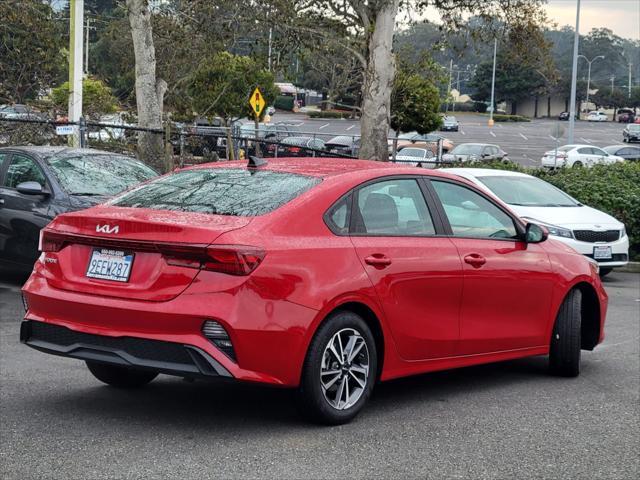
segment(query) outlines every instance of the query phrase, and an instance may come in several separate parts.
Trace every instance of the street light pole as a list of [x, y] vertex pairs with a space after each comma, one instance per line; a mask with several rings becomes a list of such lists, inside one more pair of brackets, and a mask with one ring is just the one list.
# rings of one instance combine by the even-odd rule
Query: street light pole
[[632, 64], [630, 61], [628, 65], [629, 69], [628, 76], [629, 76], [628, 81], [628, 98], [631, 98], [631, 94], [632, 88], [631, 84], [632, 78]]
[[580, 0], [577, 0], [576, 21], [576, 25], [574, 35], [574, 42], [573, 53], [572, 68], [571, 87], [569, 121], [568, 143], [573, 145], [574, 137], [575, 118], [576, 96], [577, 68], [579, 41], [579, 31], [580, 9]]
[[69, 87], [68, 110], [68, 121], [76, 123], [73, 127], [74, 133], [69, 139], [70, 146], [78, 147], [81, 143], [80, 136], [79, 122], [82, 115], [82, 97], [83, 49], [83, 32], [84, 0], [71, 0], [70, 5], [70, 32], [69, 55]]
[[591, 60], [589, 60], [586, 56], [582, 55], [578, 55], [579, 58], [583, 58], [588, 64], [588, 73], [587, 88], [586, 99], [587, 109], [588, 107], [589, 101], [590, 87], [591, 65], [595, 60], [600, 59], [604, 59], [605, 57], [601, 55], [596, 57]]
[[495, 89], [496, 62], [497, 46], [497, 38], [494, 38], [494, 44], [493, 63], [492, 76], [491, 93], [490, 118], [489, 116], [488, 126], [493, 128], [494, 122], [493, 117], [494, 111]]

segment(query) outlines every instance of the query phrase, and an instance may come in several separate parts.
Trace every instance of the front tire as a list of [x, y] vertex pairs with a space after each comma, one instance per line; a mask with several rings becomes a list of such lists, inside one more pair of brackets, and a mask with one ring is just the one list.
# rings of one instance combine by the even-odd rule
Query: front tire
[[601, 278], [606, 276], [612, 272], [613, 270], [613, 268], [600, 268], [599, 273], [599, 275]]
[[147, 384], [157, 377], [158, 373], [151, 371], [139, 370], [121, 366], [105, 364], [97, 362], [87, 361], [86, 364], [89, 370], [97, 379], [106, 384], [119, 388], [135, 388], [143, 386]]
[[582, 294], [578, 289], [572, 289], [564, 300], [558, 313], [554, 327], [550, 344], [549, 366], [552, 374], [567, 377], [575, 377], [579, 375], [580, 370], [581, 348], [581, 308]]
[[298, 392], [301, 411], [314, 422], [330, 425], [336, 425], [348, 423], [359, 413], [369, 399], [376, 379], [377, 369], [377, 353], [373, 336], [368, 326], [359, 315], [348, 311], [341, 311], [333, 314], [320, 326], [310, 345], [303, 368], [301, 382]]

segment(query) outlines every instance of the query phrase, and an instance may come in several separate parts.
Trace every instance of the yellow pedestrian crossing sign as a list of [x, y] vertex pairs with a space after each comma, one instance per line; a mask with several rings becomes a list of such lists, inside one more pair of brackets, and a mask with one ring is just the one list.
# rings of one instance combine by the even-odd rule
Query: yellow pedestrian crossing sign
[[256, 116], [259, 117], [263, 110], [265, 106], [265, 101], [259, 89], [260, 88], [256, 88], [250, 97], [249, 102]]

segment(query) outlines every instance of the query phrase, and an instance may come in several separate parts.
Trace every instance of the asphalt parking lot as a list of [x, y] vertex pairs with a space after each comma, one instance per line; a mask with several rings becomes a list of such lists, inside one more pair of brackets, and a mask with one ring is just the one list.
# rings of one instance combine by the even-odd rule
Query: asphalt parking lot
[[[491, 129], [487, 125], [487, 117], [475, 114], [463, 113], [454, 113], [460, 124], [460, 132], [442, 132], [446, 137], [453, 141], [455, 145], [462, 143], [488, 143], [500, 145], [509, 155], [510, 159], [524, 166], [539, 166], [541, 158], [546, 151], [554, 149], [556, 145], [555, 129], [558, 124], [566, 131], [557, 141], [560, 146], [567, 143], [568, 122], [545, 119], [536, 119], [530, 122], [514, 123], [496, 123]], [[360, 131], [359, 121], [335, 119], [310, 119], [304, 114], [295, 114], [279, 112], [272, 117], [272, 122], [286, 122], [296, 126], [303, 132], [316, 134], [325, 141], [336, 135], [359, 135]], [[624, 124], [609, 122], [598, 122], [576, 121], [574, 133], [574, 143], [586, 144], [600, 147], [622, 144], [622, 132]], [[391, 136], [396, 135], [390, 131]]]
[[289, 391], [230, 384], [190, 383], [164, 375], [143, 390], [119, 391], [99, 384], [79, 361], [44, 355], [18, 343], [18, 330], [23, 311], [20, 295], [21, 278], [0, 272], [0, 477], [7, 479], [50, 478], [209, 478], [213, 477], [324, 478], [608, 478], [631, 479], [640, 476], [639, 363], [640, 274], [613, 272], [605, 281], [610, 300], [606, 341], [593, 352], [584, 352], [582, 376], [569, 380], [547, 376], [546, 359], [540, 357], [426, 375], [379, 384], [367, 409], [351, 424], [334, 428], [306, 425], [297, 414]]

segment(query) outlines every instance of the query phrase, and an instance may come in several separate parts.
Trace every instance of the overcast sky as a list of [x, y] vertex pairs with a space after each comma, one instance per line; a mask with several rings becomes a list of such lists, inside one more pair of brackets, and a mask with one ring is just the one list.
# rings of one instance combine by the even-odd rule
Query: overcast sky
[[[616, 35], [627, 38], [640, 40], [640, 0], [581, 0], [580, 32], [586, 35], [592, 28], [603, 27], [611, 29]], [[549, 0], [546, 8], [549, 18], [558, 23], [558, 28], [567, 25], [575, 26], [577, 0]]]

